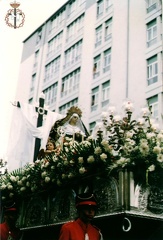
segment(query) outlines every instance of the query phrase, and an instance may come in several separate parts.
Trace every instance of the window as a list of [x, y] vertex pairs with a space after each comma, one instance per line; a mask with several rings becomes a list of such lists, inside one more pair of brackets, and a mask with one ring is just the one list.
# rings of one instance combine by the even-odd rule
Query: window
[[74, 31], [75, 27], [75, 23], [70, 24], [67, 28], [67, 37], [66, 41], [68, 42], [73, 38], [75, 34], [75, 29]]
[[148, 0], [146, 1], [147, 5], [147, 13], [148, 13], [156, 9], [157, 7], [157, 0]]
[[78, 69], [68, 75], [64, 78], [62, 80], [61, 96], [62, 97], [64, 97], [73, 92], [75, 92], [79, 89], [80, 75], [80, 69]]
[[61, 32], [58, 34], [48, 42], [48, 46], [47, 57], [51, 57], [54, 53], [60, 50], [61, 50], [62, 44], [62, 42], [63, 32]]
[[102, 84], [102, 107], [106, 107], [104, 106], [108, 105], [109, 101], [110, 85], [110, 81], [108, 81]]
[[57, 27], [59, 27], [63, 26], [63, 25], [65, 18], [65, 8], [58, 14], [57, 21]]
[[59, 72], [60, 66], [60, 56], [58, 57], [52, 61], [51, 68], [51, 76], [49, 77], [53, 78], [55, 74]]
[[60, 107], [59, 108], [59, 113], [63, 115], [66, 115], [68, 109], [73, 106], [78, 106], [78, 98], [75, 99], [65, 104]]
[[54, 84], [42, 92], [45, 94], [45, 103], [46, 105], [50, 105], [56, 102], [57, 96], [57, 89], [58, 83], [56, 83]]
[[148, 104], [151, 108], [152, 116], [156, 119], [158, 120], [158, 111], [159, 113], [158, 108], [158, 95], [156, 95], [152, 97], [147, 99]]
[[30, 98], [28, 101], [29, 104], [32, 104], [33, 102], [33, 98]]
[[77, 22], [76, 25], [77, 23], [76, 27], [77, 35], [81, 34], [83, 32], [84, 22], [84, 14], [82, 15], [77, 19]]
[[96, 124], [96, 122], [93, 122], [89, 124], [89, 129], [90, 135], [91, 135]]
[[99, 91], [99, 87], [95, 87], [97, 88], [92, 89], [91, 104], [91, 112], [96, 111], [98, 106], [98, 101]]
[[50, 78], [50, 67], [51, 69], [50, 64], [48, 64], [45, 68], [45, 75], [44, 82], [48, 82]]
[[32, 76], [30, 89], [30, 93], [32, 93], [34, 91], [36, 79], [36, 74], [33, 74]]
[[95, 35], [95, 47], [99, 46], [100, 44], [101, 46], [102, 40], [102, 25], [100, 25], [97, 29], [96, 27], [95, 33], [96, 37]]
[[55, 47], [57, 51], [61, 49], [62, 43], [63, 32], [60, 32], [56, 37], [56, 42]]
[[39, 29], [37, 33], [36, 41], [36, 45], [38, 45], [40, 43], [42, 35], [42, 29]]
[[47, 55], [48, 57], [52, 56], [54, 47], [53, 48], [54, 40], [55, 39], [53, 39], [49, 41], [48, 44], [48, 48]]
[[112, 3], [112, 0], [106, 0], [106, 11], [109, 11], [107, 10], [111, 7]]
[[76, 5], [75, 1], [72, 1], [69, 5], [69, 17], [74, 11], [75, 13], [75, 7], [76, 9], [75, 3]]
[[49, 30], [49, 34], [53, 33], [55, 31], [56, 27], [56, 18], [53, 18], [52, 20], [51, 18]]
[[54, 78], [55, 74], [59, 72], [60, 66], [60, 56], [58, 57], [52, 61], [47, 65], [45, 67], [45, 75], [44, 82], [47, 82]]
[[103, 12], [104, 4], [104, 0], [99, 0], [97, 3], [97, 18], [101, 16], [102, 16]]
[[105, 41], [107, 41], [111, 39], [112, 35], [112, 18], [111, 18], [105, 22]]
[[80, 34], [82, 33], [83, 29], [84, 18], [84, 14], [82, 15], [73, 22], [67, 27], [67, 37], [66, 41], [68, 42], [79, 35]]
[[60, 27], [62, 27], [64, 22], [65, 16], [65, 8], [61, 11], [51, 19], [49, 30], [49, 34], [53, 34], [55, 30], [56, 30]]
[[35, 52], [34, 66], [35, 67], [37, 67], [38, 62], [39, 50]]
[[148, 85], [150, 85], [158, 81], [158, 67], [157, 56], [158, 55], [154, 56], [147, 60], [147, 77]]
[[103, 72], [106, 73], [104, 72], [110, 71], [111, 57], [111, 48], [107, 50], [104, 52], [104, 63]]
[[94, 58], [93, 73], [93, 78], [97, 78], [100, 74], [100, 67], [101, 55], [99, 55]]
[[85, 6], [86, 2], [86, 0], [74, 0], [69, 3], [68, 15], [69, 17], [73, 14], [79, 9], [83, 8]]
[[71, 65], [75, 63], [80, 60], [81, 56], [82, 45], [82, 41], [80, 41], [74, 45], [65, 52], [65, 61], [64, 68], [66, 68]]
[[156, 43], [157, 41], [157, 23], [155, 18], [154, 20], [147, 24], [147, 47], [149, 47]]

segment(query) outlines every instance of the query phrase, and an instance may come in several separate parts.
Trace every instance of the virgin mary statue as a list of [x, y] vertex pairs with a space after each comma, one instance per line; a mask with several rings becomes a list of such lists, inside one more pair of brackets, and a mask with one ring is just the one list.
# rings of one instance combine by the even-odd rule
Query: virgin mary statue
[[85, 139], [89, 136], [89, 134], [86, 128], [81, 119], [82, 113], [82, 112], [78, 107], [72, 106], [67, 112], [67, 113], [66, 117], [55, 122], [51, 129], [49, 136], [49, 138], [53, 139], [56, 143], [60, 141], [59, 140], [61, 136], [73, 138], [73, 140], [80, 142], [81, 141]]

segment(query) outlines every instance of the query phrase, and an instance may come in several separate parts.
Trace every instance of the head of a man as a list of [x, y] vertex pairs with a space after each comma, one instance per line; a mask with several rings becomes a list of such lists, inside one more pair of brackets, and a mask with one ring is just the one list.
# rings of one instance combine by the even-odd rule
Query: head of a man
[[93, 194], [85, 193], [83, 194], [81, 194], [76, 197], [76, 206], [78, 213], [80, 219], [85, 223], [90, 223], [93, 219], [96, 213], [97, 209], [97, 202], [94, 195]]

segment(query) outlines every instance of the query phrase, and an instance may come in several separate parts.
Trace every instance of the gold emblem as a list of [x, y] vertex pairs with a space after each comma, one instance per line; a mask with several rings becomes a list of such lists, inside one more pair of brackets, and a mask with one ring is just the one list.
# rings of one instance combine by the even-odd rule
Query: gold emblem
[[5, 21], [6, 23], [9, 27], [13, 27], [14, 29], [22, 27], [24, 24], [25, 18], [25, 14], [18, 8], [20, 5], [20, 3], [19, 3], [15, 1], [16, 2], [10, 3], [10, 6], [14, 9], [9, 9], [5, 17]]

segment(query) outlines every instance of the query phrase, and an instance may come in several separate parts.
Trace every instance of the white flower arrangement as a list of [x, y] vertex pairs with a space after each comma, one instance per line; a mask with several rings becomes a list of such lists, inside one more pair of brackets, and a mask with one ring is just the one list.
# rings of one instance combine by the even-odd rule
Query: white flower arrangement
[[137, 120], [131, 120], [132, 114], [133, 104], [129, 103], [124, 103], [125, 117], [121, 118], [118, 114], [114, 116], [115, 108], [111, 107], [109, 111], [102, 114], [102, 122], [96, 127], [96, 131], [93, 138], [91, 135], [88, 139], [81, 142], [72, 141], [72, 138], [66, 138], [59, 150], [47, 155], [42, 159], [27, 165], [23, 168], [1, 176], [0, 181], [0, 187], [2, 199], [6, 201], [14, 198], [25, 197], [29, 194], [44, 190], [48, 188], [57, 188], [66, 184], [73, 182], [75, 178], [79, 179], [86, 175], [97, 174], [105, 171], [108, 175], [112, 171], [127, 168], [138, 174], [138, 169], [146, 177], [146, 175], [163, 169], [163, 130], [158, 130], [158, 126], [150, 119], [150, 111], [146, 108], [142, 109], [142, 117]]

